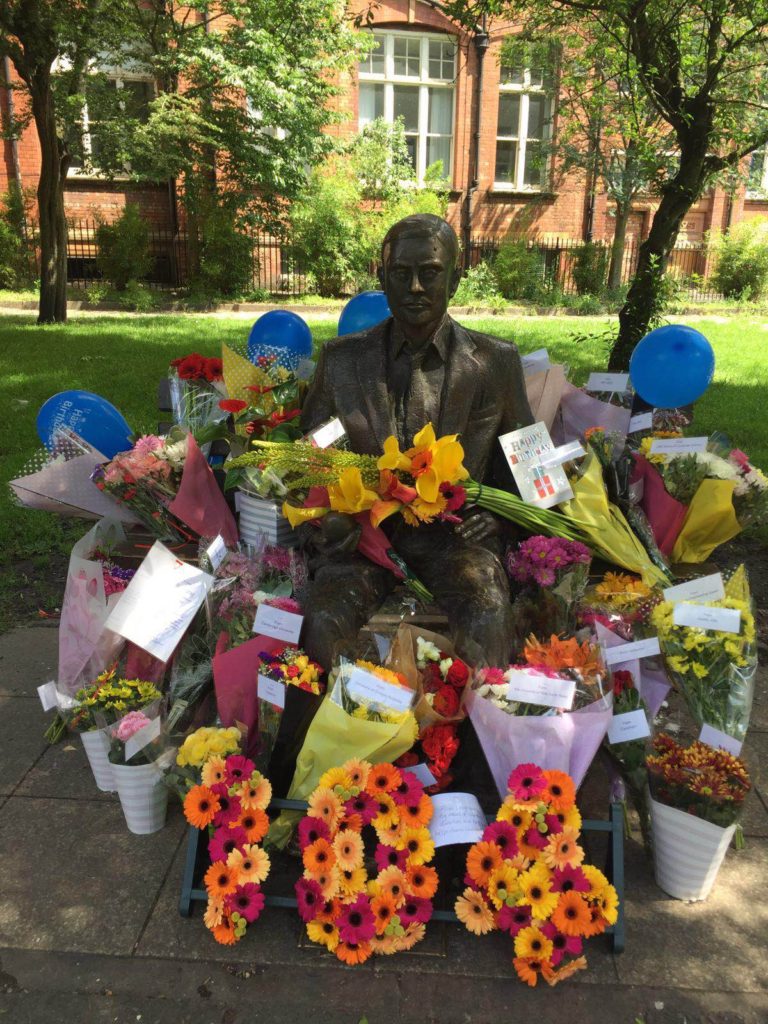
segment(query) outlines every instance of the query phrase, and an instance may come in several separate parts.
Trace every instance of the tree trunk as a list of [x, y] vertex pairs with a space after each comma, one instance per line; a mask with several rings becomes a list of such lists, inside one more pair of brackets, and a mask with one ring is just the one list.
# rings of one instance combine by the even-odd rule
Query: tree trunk
[[41, 149], [41, 167], [37, 193], [38, 199], [41, 260], [41, 280], [38, 323], [64, 323], [67, 318], [66, 285], [67, 281], [66, 244], [67, 230], [64, 208], [64, 187], [69, 160], [58, 139], [53, 96], [47, 75], [45, 80], [32, 90], [32, 109]]
[[706, 145], [696, 145], [694, 153], [689, 156], [682, 152], [679, 172], [664, 191], [661, 202], [654, 216], [648, 238], [640, 247], [637, 268], [624, 305], [619, 314], [619, 334], [609, 357], [609, 370], [617, 372], [627, 369], [631, 355], [636, 345], [648, 331], [650, 324], [660, 316], [663, 306], [663, 279], [669, 254], [676, 241], [682, 220], [701, 193], [705, 177], [704, 173]]
[[616, 201], [615, 229], [611, 249], [610, 264], [609, 268], [607, 286], [609, 290], [617, 290], [621, 285], [626, 234], [631, 208], [631, 203], [621, 203]]

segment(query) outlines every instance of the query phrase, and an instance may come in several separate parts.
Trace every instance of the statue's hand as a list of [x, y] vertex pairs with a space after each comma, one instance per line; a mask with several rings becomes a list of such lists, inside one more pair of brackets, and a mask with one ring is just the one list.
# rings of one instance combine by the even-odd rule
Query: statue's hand
[[325, 560], [339, 560], [352, 554], [357, 548], [362, 530], [361, 526], [350, 516], [335, 512], [329, 512], [320, 521], [320, 530], [314, 530], [314, 546], [318, 554]]
[[456, 531], [462, 538], [471, 543], [478, 543], [488, 538], [496, 536], [500, 533], [500, 522], [488, 511], [474, 507], [466, 513], [462, 522], [455, 527]]

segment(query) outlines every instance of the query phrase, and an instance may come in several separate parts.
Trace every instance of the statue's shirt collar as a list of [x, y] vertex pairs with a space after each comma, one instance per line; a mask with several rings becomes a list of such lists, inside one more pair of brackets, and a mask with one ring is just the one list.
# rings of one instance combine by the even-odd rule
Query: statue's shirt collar
[[409, 349], [406, 337], [398, 321], [392, 321], [390, 340], [392, 356], [398, 358], [404, 349], [411, 352], [412, 357], [423, 359], [427, 352], [433, 349], [439, 357], [441, 362], [445, 363], [448, 357], [451, 333], [451, 323], [447, 312], [433, 334], [416, 349]]

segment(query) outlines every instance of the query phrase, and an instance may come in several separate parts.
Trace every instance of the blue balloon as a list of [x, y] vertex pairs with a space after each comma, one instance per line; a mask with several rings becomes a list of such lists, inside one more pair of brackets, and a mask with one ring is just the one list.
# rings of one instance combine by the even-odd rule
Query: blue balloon
[[668, 409], [687, 405], [695, 401], [705, 392], [713, 377], [715, 365], [714, 353], [709, 341], [698, 331], [685, 325], [666, 325], [650, 332], [636, 346], [630, 359], [630, 379], [635, 390], [645, 402], [654, 407]]
[[36, 426], [40, 439], [49, 450], [53, 449], [55, 432], [63, 428], [74, 432], [108, 458], [113, 458], [117, 453], [131, 449], [131, 428], [122, 415], [110, 402], [96, 394], [81, 390], [69, 390], [54, 395], [45, 402], [38, 412]]
[[364, 291], [348, 301], [343, 310], [338, 325], [338, 332], [339, 336], [360, 332], [374, 326], [392, 315], [388, 303], [385, 293], [381, 291]]
[[254, 365], [260, 356], [276, 356], [279, 363], [287, 368], [295, 370], [301, 360], [311, 358], [313, 350], [312, 334], [307, 324], [297, 313], [286, 310], [272, 310], [262, 315], [253, 325], [249, 335], [247, 347], [247, 357]]

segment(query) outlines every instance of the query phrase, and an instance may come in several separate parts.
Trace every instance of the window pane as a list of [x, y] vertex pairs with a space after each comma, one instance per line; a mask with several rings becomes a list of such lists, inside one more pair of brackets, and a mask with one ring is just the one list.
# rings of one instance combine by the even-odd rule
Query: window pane
[[404, 122], [406, 132], [418, 132], [419, 96], [419, 87], [401, 86], [393, 86], [394, 98], [394, 118], [402, 117]]
[[500, 79], [503, 84], [522, 85], [524, 78], [524, 68], [521, 66], [512, 66], [502, 64], [500, 71]]
[[412, 135], [406, 137], [406, 144], [410, 161], [415, 172], [417, 168], [417, 154], [418, 136]]
[[452, 80], [455, 76], [454, 58], [455, 51], [452, 43], [434, 40], [429, 40], [429, 78], [443, 80]]
[[385, 70], [384, 42], [385, 37], [379, 34], [373, 33], [374, 47], [360, 63], [359, 67], [360, 71], [369, 73], [384, 74]]
[[451, 149], [451, 139], [443, 137], [439, 138], [431, 137], [427, 141], [427, 167], [439, 160], [442, 162], [442, 171], [443, 177], [447, 177], [450, 171]]
[[428, 132], [437, 134], [452, 135], [452, 90], [437, 88], [429, 88], [429, 105]]
[[520, 107], [520, 96], [511, 94], [502, 94], [499, 98], [499, 107], [497, 136], [505, 136], [518, 137], [519, 131]]
[[152, 82], [126, 79], [123, 83], [122, 89], [119, 93], [120, 100], [124, 107], [126, 116], [146, 123], [149, 117], [149, 104], [154, 98], [154, 90]]
[[359, 88], [359, 113], [358, 117], [360, 127], [367, 125], [376, 118], [382, 117], [384, 113], [384, 84], [361, 82]]
[[747, 189], [752, 192], [761, 191], [763, 187], [763, 176], [766, 152], [765, 150], [760, 150], [752, 153], [750, 161], [749, 175]]
[[517, 142], [512, 142], [498, 141], [496, 151], [495, 181], [515, 184], [515, 167], [517, 155]]
[[546, 113], [546, 101], [544, 96], [534, 95], [529, 95], [529, 105], [527, 135], [528, 139], [542, 139], [544, 136], [544, 125]]
[[540, 188], [543, 183], [545, 161], [542, 144], [538, 143], [528, 142], [526, 146], [524, 174], [523, 175], [523, 182], [525, 186]]
[[394, 71], [395, 75], [420, 78], [420, 38], [394, 37]]

